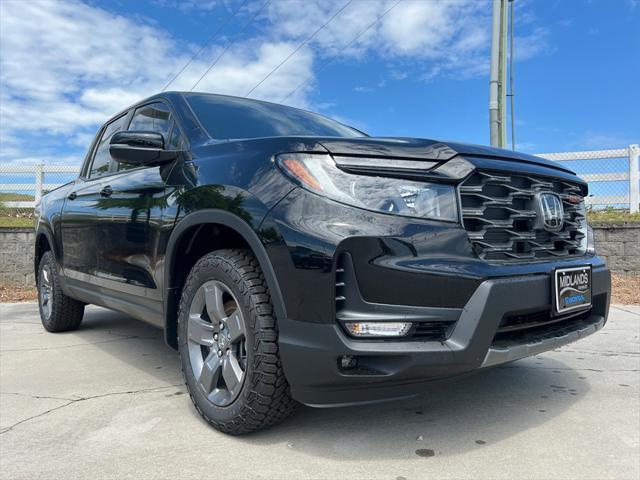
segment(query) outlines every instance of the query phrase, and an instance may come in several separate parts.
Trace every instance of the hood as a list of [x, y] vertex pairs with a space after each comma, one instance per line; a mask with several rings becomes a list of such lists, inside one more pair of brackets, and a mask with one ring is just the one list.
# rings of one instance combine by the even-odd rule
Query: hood
[[396, 137], [333, 138], [318, 138], [317, 141], [322, 144], [332, 155], [385, 157], [435, 161], [446, 161], [458, 155], [489, 158], [508, 161], [515, 161], [535, 164], [571, 173], [573, 172], [559, 164], [533, 155], [502, 149], [487, 146], [427, 139]]

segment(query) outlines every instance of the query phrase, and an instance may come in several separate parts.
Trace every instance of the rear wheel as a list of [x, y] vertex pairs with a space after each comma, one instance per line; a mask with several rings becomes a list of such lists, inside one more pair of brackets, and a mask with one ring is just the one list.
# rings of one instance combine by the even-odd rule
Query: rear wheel
[[193, 268], [184, 287], [180, 305], [178, 332], [183, 374], [193, 402], [200, 414], [215, 428], [226, 433], [241, 434], [263, 429], [286, 418], [294, 409], [295, 401], [291, 399], [279, 356], [277, 341], [277, 329], [269, 294], [261, 269], [252, 254], [245, 250], [220, 250], [203, 256]]
[[53, 255], [51, 251], [47, 251], [41, 258], [38, 271], [38, 298], [41, 321], [45, 329], [50, 332], [60, 332], [74, 330], [78, 328], [82, 320], [84, 312], [84, 303], [78, 301], [64, 294], [61, 289], [59, 272]]

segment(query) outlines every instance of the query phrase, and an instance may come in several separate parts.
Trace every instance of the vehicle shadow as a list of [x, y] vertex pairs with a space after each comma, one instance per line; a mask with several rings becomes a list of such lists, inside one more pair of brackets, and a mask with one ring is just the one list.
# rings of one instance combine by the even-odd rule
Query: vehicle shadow
[[[265, 444], [279, 444], [310, 455], [343, 461], [392, 458], [438, 455], [455, 455], [492, 445], [541, 425], [559, 415], [589, 391], [588, 381], [580, 372], [549, 356], [539, 356], [454, 379], [435, 382], [419, 397], [409, 400], [354, 407], [319, 409], [300, 406], [294, 415], [281, 424], [262, 432], [235, 438], [239, 443], [258, 447]], [[96, 343], [96, 347], [163, 381], [182, 382], [177, 354], [165, 345], [160, 330], [135, 320], [101, 309], [90, 309], [77, 336], [83, 336], [103, 330], [144, 340], [144, 350], [133, 349], [122, 341]], [[180, 397], [191, 414], [204, 424], [186, 396]], [[211, 428], [211, 435], [221, 435]]]
[[81, 327], [77, 331], [68, 333], [78, 339], [82, 339], [96, 348], [126, 364], [141, 371], [145, 374], [154, 377], [162, 383], [167, 383], [175, 385], [182, 385], [183, 381], [180, 366], [179, 357], [176, 351], [166, 345], [162, 330], [142, 321], [128, 317], [122, 314], [98, 307], [90, 306], [86, 308]]
[[298, 413], [278, 427], [242, 439], [249, 444], [284, 441], [296, 450], [319, 456], [342, 460], [357, 460], [381, 458], [397, 458], [404, 455], [455, 455], [494, 444], [550, 421], [569, 407], [590, 389], [586, 379], [563, 363], [543, 357], [525, 360], [449, 380], [434, 382], [424, 394], [411, 400], [345, 408], [317, 409], [302, 407]]

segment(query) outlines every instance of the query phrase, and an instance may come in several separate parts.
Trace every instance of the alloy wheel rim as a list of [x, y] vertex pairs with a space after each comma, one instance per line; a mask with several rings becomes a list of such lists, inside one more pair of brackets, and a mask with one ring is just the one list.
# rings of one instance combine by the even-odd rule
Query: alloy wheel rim
[[216, 280], [205, 282], [198, 290], [192, 300], [187, 321], [187, 342], [191, 367], [197, 386], [214, 405], [227, 406], [235, 400], [241, 391], [245, 376], [247, 364], [246, 341], [246, 330], [244, 317], [235, 296], [225, 284]]
[[52, 311], [51, 304], [53, 286], [52, 285], [52, 274], [51, 269], [49, 265], [45, 265], [42, 270], [40, 281], [40, 304], [44, 318], [48, 320], [51, 316]]

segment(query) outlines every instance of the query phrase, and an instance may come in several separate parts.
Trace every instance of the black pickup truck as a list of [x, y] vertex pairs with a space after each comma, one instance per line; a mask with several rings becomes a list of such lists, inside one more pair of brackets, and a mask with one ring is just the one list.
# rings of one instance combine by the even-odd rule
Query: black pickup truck
[[206, 94], [170, 92], [153, 96], [115, 115], [98, 131], [76, 180], [45, 195], [38, 206], [35, 263], [42, 323], [49, 332], [71, 330], [80, 326], [85, 304], [97, 304], [162, 327], [167, 343], [179, 351], [186, 384], [196, 408], [208, 422], [221, 431], [240, 434], [264, 428], [286, 417], [298, 402], [314, 406], [339, 406], [413, 396], [429, 388], [429, 380], [456, 375], [547, 351], [599, 330], [606, 322], [610, 299], [610, 273], [595, 252], [585, 213], [586, 184], [565, 167], [534, 156], [480, 146], [411, 138], [374, 138], [328, 118], [294, 108], [242, 98]]

